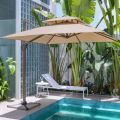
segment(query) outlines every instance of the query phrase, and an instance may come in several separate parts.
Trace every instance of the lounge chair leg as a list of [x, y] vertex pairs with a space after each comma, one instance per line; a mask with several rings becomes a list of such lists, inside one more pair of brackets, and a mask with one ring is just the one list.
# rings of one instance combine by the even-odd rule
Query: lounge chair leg
[[49, 91], [47, 86], [47, 95], [49, 95]]
[[84, 90], [83, 92], [83, 100], [84, 98]]
[[36, 88], [36, 98], [38, 95], [38, 85]]
[[87, 89], [87, 97], [88, 95], [88, 87]]

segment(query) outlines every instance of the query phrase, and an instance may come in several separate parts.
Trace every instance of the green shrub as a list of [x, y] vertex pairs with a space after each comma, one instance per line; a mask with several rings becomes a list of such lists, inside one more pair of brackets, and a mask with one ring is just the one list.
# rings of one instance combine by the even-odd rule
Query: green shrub
[[9, 81], [5, 80], [6, 75], [5, 74], [5, 68], [2, 58], [0, 58], [0, 100], [6, 99], [7, 98], [8, 90], [8, 82]]
[[[6, 68], [3, 61], [1, 57], [0, 58], [0, 101], [8, 98], [9, 89], [11, 78], [11, 76], [13, 76], [15, 72], [15, 61], [13, 61], [13, 58], [7, 58], [7, 60], [5, 61], [7, 64], [8, 68]], [[9, 78], [7, 81], [7, 76]]]

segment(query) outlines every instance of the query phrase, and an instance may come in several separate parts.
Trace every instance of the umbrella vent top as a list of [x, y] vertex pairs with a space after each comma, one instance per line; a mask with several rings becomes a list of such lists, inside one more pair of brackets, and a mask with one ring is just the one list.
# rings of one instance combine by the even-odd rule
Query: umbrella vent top
[[76, 17], [65, 16], [65, 17], [58, 18], [48, 19], [50, 20], [45, 20], [45, 23], [49, 24], [47, 25], [51, 25], [64, 24], [71, 24], [69, 23], [74, 24], [78, 24], [79, 23], [83, 24], [84, 22], [78, 18]]

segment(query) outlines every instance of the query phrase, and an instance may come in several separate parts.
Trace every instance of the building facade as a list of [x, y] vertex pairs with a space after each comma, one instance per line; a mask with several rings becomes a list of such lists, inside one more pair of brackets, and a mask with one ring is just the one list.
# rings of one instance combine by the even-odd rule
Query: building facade
[[[26, 77], [27, 81], [27, 95], [31, 95], [35, 94], [36, 87], [35, 84], [38, 81], [40, 81], [40, 77], [42, 73], [45, 73], [49, 71], [49, 60], [48, 51], [48, 47], [49, 46], [40, 44], [34, 43], [32, 43], [28, 46], [27, 51], [27, 67], [26, 71], [27, 75]], [[33, 15], [32, 14], [32, 9], [35, 8], [40, 8], [40, 7], [44, 10], [49, 12], [50, 11], [49, 6], [49, 2], [50, 1], [46, 0], [44, 2], [36, 0], [21, 0], [21, 31], [31, 29], [37, 27], [38, 27], [38, 25]], [[48, 19], [41, 14], [40, 13], [40, 18], [43, 20]]]
[[[15, 32], [15, 3], [16, 5], [15, 0], [0, 0], [0, 37], [2, 37], [6, 35], [11, 34]], [[12, 41], [0, 39], [0, 57], [5, 61], [6, 61], [7, 57], [13, 57], [15, 60], [15, 41]], [[12, 89], [10, 91], [10, 96], [14, 96], [15, 94], [14, 95], [15, 87], [15, 80], [12, 80], [10, 83], [10, 85]], [[8, 78], [7, 78], [8, 80], [10, 79]], [[5, 64], [5, 62], [3, 63]]]
[[[32, 9], [37, 7], [41, 7], [43, 10], [50, 11], [50, 0], [10, 0], [4, 1], [6, 0], [0, 0], [0, 36], [3, 36], [17, 32], [34, 28], [39, 26], [35, 20], [34, 16], [32, 16]], [[45, 45], [34, 43], [32, 43], [28, 46], [27, 51], [27, 63], [26, 70], [27, 76], [26, 74], [27, 81], [27, 85], [26, 90], [27, 88], [27, 95], [31, 95], [35, 94], [36, 90], [35, 86], [35, 82], [40, 81], [40, 77], [42, 73], [45, 73], [49, 71], [49, 60], [48, 49], [47, 45]], [[22, 54], [21, 50], [22, 42], [18, 40], [16, 41], [12, 41], [0, 39], [0, 56], [2, 56], [4, 58], [9, 57], [13, 57], [16, 61], [16, 79], [11, 87], [13, 89], [12, 93], [16, 93], [15, 94], [11, 96], [16, 96], [16, 98], [21, 98], [22, 94], [21, 95], [22, 87], [22, 70], [21, 66], [22, 62], [21, 63], [22, 58]], [[40, 14], [41, 19], [43, 20], [47, 19], [42, 15]], [[4, 52], [4, 53], [2, 52], [3, 50]], [[14, 85], [14, 90], [13, 88]], [[3, 12], [4, 10], [4, 14]]]

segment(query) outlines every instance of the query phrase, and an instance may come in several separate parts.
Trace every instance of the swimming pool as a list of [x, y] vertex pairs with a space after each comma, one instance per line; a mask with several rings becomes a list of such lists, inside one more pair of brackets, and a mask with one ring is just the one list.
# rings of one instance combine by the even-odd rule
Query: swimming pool
[[64, 98], [44, 108], [43, 109], [29, 115], [22, 119], [23, 120], [120, 120], [120, 104], [118, 103], [107, 102], [103, 102], [92, 100], [75, 99], [69, 98]]

